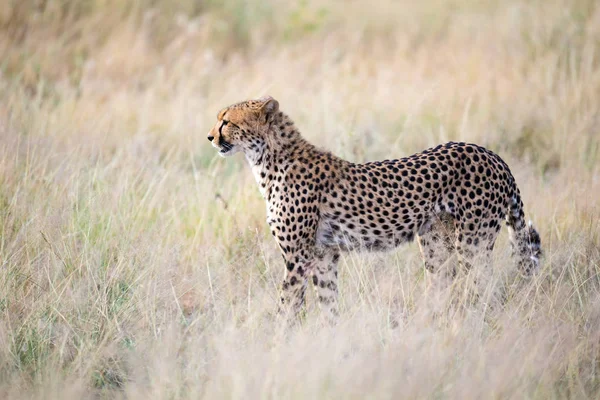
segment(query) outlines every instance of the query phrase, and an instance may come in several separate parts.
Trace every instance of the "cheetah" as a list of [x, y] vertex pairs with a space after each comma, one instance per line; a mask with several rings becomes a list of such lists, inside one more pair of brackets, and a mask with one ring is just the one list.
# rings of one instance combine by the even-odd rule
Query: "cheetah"
[[426, 271], [433, 272], [455, 252], [463, 265], [470, 265], [475, 255], [490, 256], [504, 219], [507, 224], [514, 257], [521, 272], [530, 273], [538, 267], [542, 253], [540, 236], [531, 223], [526, 224], [519, 190], [507, 164], [496, 154], [476, 144], [450, 142], [404, 158], [358, 164], [344, 160], [311, 144], [304, 139], [290, 118], [280, 110], [278, 101], [269, 96], [241, 102], [222, 109], [217, 115], [217, 122], [208, 135], [208, 139], [223, 157], [230, 156], [240, 152], [244, 154], [266, 202], [268, 224], [285, 262], [285, 273], [281, 289], [281, 302], [295, 315], [303, 309], [308, 282], [312, 281], [321, 308], [327, 317], [335, 320], [338, 314], [338, 262], [341, 252], [360, 250], [383, 251], [417, 239]]

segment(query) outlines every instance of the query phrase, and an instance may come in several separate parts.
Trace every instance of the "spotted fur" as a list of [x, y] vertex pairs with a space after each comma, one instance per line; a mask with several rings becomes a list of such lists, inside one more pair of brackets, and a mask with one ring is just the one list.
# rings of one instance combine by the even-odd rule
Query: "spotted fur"
[[220, 111], [208, 138], [224, 157], [243, 151], [267, 204], [267, 223], [283, 255], [286, 271], [282, 286], [282, 301], [296, 313], [302, 308], [308, 281], [312, 282], [322, 307], [331, 318], [337, 316], [337, 265], [341, 251], [364, 250], [377, 251], [391, 249], [417, 238], [426, 269], [432, 273], [456, 251], [462, 264], [468, 265], [477, 254], [489, 258], [504, 218], [507, 223], [517, 264], [524, 272], [530, 272], [538, 266], [541, 253], [540, 238], [533, 226], [524, 224], [523, 205], [518, 188], [507, 164], [496, 154], [478, 145], [450, 142], [405, 158], [357, 164], [344, 160], [314, 146], [303, 138], [289, 117], [280, 111], [278, 102], [270, 97], [235, 104]]

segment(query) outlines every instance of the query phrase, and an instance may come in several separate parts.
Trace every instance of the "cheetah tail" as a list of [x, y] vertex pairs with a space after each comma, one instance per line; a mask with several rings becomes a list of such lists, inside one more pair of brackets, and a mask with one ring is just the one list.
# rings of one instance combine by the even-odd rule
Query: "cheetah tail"
[[506, 218], [509, 234], [510, 241], [513, 251], [513, 255], [520, 270], [526, 274], [530, 274], [537, 270], [539, 266], [542, 253], [540, 236], [530, 220], [527, 226], [524, 221], [524, 216], [523, 205], [518, 188], [514, 188], [516, 189], [510, 200], [510, 206]]

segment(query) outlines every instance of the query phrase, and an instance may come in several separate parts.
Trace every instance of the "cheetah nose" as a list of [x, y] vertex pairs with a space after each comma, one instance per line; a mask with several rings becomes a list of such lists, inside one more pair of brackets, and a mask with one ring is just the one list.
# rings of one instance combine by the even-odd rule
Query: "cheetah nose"
[[209, 142], [212, 142], [214, 138], [214, 136], [210, 135], [209, 134], [207, 138]]

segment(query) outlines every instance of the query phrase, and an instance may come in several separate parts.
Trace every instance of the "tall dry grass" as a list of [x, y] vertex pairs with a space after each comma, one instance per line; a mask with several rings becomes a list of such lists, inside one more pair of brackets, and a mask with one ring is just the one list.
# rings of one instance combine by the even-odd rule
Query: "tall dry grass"
[[[240, 0], [209, 1], [125, 0], [7, 0], [0, 7], [0, 398], [599, 398], [600, 392], [600, 8], [594, 0], [500, 1], [453, 0], [354, 2], [311, 0], [300, 2]], [[495, 252], [495, 268], [486, 289], [486, 301], [473, 301], [466, 278], [444, 289], [433, 289], [424, 273], [415, 244], [387, 254], [348, 254], [340, 264], [342, 318], [336, 327], [322, 325], [312, 300], [303, 323], [290, 329], [273, 315], [283, 266], [266, 229], [264, 203], [242, 158], [220, 159], [204, 139], [221, 106], [268, 93], [275, 97], [309, 140], [353, 161], [400, 157], [447, 140], [466, 140], [487, 146], [508, 161], [523, 193], [527, 213], [540, 229], [545, 251], [543, 269], [532, 279], [522, 279], [512, 266], [504, 232]]]

